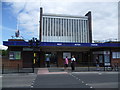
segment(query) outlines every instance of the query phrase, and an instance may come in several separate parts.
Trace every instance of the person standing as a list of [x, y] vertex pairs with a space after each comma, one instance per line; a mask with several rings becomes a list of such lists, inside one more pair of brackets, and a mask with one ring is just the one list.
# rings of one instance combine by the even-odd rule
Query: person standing
[[96, 58], [96, 65], [98, 71], [99, 69], [99, 60], [97, 56]]
[[68, 66], [68, 57], [66, 56], [64, 64], [66, 65], [64, 66], [66, 71], [67, 68]]
[[75, 69], [75, 64], [76, 58], [75, 60], [74, 54], [71, 59], [71, 68], [73, 72]]
[[49, 55], [47, 58], [46, 56], [46, 61], [47, 67], [50, 67], [50, 60]]

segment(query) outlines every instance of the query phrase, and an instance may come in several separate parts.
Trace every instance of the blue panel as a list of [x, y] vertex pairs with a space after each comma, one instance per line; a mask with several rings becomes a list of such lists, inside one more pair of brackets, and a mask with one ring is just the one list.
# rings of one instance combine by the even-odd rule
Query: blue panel
[[[55, 42], [42, 42], [38, 44], [40, 45], [38, 46], [63, 46], [76, 47], [120, 47], [120, 43], [69, 43]], [[3, 41], [3, 45], [8, 46], [30, 46], [28, 42], [22, 41]], [[34, 44], [35, 44], [35, 43], [34, 42]]]

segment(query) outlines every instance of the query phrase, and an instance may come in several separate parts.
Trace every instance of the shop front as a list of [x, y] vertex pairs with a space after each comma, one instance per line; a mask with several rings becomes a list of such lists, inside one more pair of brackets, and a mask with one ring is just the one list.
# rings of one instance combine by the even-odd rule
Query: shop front
[[[22, 41], [4, 41], [3, 44], [7, 46], [8, 46], [9, 55], [8, 56], [8, 61], [12, 64], [14, 61], [14, 64], [19, 62], [22, 68], [23, 67], [47, 67], [47, 63], [46, 60], [49, 60], [49, 66], [52, 67], [63, 67], [64, 65], [64, 60], [67, 55], [70, 64], [70, 62], [71, 56], [74, 55], [76, 59], [76, 66], [81, 66], [88, 65], [88, 63], [94, 63], [95, 66], [96, 61], [96, 57], [98, 57], [100, 65], [101, 66], [108, 66], [112, 65], [113, 61], [115, 64], [115, 62], [120, 63], [120, 58], [119, 54], [120, 50], [120, 43], [85, 43], [72, 43], [48, 42], [40, 42], [37, 48], [31, 48], [28, 42]], [[116, 56], [117, 54], [117, 58]]]

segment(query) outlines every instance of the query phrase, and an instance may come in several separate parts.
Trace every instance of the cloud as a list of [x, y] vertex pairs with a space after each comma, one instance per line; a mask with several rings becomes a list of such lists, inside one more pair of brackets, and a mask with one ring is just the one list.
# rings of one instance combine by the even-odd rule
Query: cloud
[[0, 45], [0, 50], [7, 50], [8, 47], [3, 45]]
[[[64, 2], [118, 2], [120, 0], [64, 0]], [[34, 2], [34, 0], [28, 0], [30, 1], [26, 0], [21, 0], [23, 1], [19, 0], [0, 0], [3, 2]], [[42, 1], [51, 2], [60, 2], [62, 0], [35, 0], [35, 2], [44, 2]]]
[[39, 30], [38, 24], [39, 26], [39, 9], [41, 5], [43, 8], [43, 12], [45, 13], [62, 14], [75, 15], [84, 16], [88, 11], [92, 11], [92, 16], [93, 38], [95, 40], [104, 40], [110, 38], [117, 38], [118, 36], [118, 26], [117, 24], [118, 20], [117, 15], [118, 15], [117, 11], [118, 9], [117, 4], [119, 3], [115, 2], [81, 2], [78, 0], [70, 0], [69, 2], [66, 0], [63, 2], [59, 0], [51, 1], [53, 2], [46, 0], [41, 0], [41, 2], [32, 2], [34, 1], [26, 2], [27, 1], [21, 2], [11, 2], [11, 7], [14, 14], [18, 16], [17, 17], [19, 22], [19, 29], [21, 30], [21, 34], [24, 36], [26, 36], [25, 34], [29, 35], [31, 37], [35, 36], [38, 37], [39, 32], [38, 28]]
[[1, 31], [3, 28], [3, 30], [15, 32], [17, 30], [15, 29], [4, 26], [0, 26]]

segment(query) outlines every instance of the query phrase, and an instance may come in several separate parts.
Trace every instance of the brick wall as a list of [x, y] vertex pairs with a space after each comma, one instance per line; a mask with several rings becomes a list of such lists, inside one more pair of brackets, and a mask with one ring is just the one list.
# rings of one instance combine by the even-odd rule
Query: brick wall
[[22, 68], [23, 67], [22, 62], [22, 60], [9, 60], [9, 58], [7, 57], [2, 57], [2, 66], [3, 64], [5, 68], [17, 68], [19, 63], [19, 67]]
[[118, 64], [120, 67], [120, 58], [118, 59], [113, 59], [112, 57], [111, 62], [113, 64], [119, 63]]
[[58, 66], [64, 66], [64, 60], [62, 54], [62, 52], [57, 52], [58, 58]]

